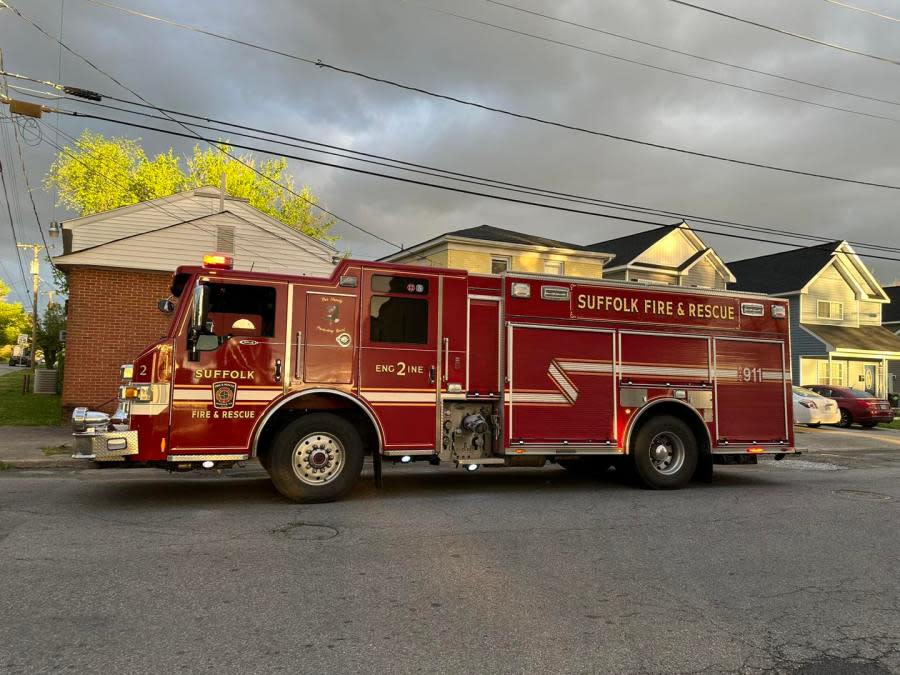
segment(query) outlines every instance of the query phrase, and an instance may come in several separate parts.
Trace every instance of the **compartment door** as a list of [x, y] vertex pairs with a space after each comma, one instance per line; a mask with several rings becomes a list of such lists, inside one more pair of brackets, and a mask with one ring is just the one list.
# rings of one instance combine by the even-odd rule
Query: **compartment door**
[[751, 340], [736, 338], [716, 338], [714, 342], [716, 381], [716, 402], [717, 446], [722, 441], [756, 443], [776, 442], [789, 439], [789, 427], [788, 404], [791, 399], [789, 380], [786, 376], [784, 343], [777, 341]]
[[507, 425], [509, 446], [574, 444], [601, 445], [615, 441], [615, 398], [614, 375], [615, 347], [613, 331], [507, 323], [508, 394]]

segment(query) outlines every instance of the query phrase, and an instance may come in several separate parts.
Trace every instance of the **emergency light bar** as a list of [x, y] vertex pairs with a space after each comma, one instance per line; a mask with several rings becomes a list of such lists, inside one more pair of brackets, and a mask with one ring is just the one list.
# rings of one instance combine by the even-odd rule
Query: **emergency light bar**
[[230, 256], [219, 254], [206, 254], [203, 258], [203, 267], [206, 268], [229, 269], [233, 269], [233, 258]]

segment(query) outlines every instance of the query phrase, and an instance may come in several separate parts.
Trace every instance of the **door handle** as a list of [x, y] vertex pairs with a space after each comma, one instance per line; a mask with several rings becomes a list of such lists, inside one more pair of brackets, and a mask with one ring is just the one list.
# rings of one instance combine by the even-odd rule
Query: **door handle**
[[449, 338], [444, 337], [443, 342], [443, 354], [444, 358], [442, 378], [445, 383], [448, 379], [449, 371]]
[[280, 382], [282, 378], [282, 361], [278, 358], [275, 363], [275, 369], [274, 378], [276, 382]]
[[428, 381], [431, 385], [435, 384], [436, 371], [436, 367], [433, 365], [429, 367], [428, 376]]
[[301, 378], [301, 363], [303, 355], [302, 352], [302, 331], [297, 331], [296, 338], [296, 358], [294, 370], [294, 378], [298, 380]]

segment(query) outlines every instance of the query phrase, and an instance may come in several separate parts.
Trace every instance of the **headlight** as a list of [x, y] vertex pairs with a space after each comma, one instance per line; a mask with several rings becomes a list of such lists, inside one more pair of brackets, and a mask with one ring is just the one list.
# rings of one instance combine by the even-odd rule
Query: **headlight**
[[120, 366], [120, 379], [127, 381], [133, 380], [133, 364], [125, 364]]
[[139, 384], [124, 385], [119, 387], [119, 400], [136, 400], [142, 402], [150, 402], [152, 399], [152, 386], [148, 384], [143, 385]]

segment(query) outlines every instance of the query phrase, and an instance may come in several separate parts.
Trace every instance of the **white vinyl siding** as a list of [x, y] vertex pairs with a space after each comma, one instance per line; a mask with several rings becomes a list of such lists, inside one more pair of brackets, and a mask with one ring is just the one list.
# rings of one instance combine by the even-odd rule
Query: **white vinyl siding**
[[[857, 298], [854, 289], [834, 267], [831, 263], [809, 287], [807, 293], [801, 297], [801, 323], [853, 326], [858, 326]], [[843, 307], [843, 316], [836, 318], [825, 318], [819, 316], [819, 301], [831, 303], [841, 303]]]
[[55, 258], [59, 264], [138, 269], [170, 272], [182, 265], [199, 265], [204, 254], [215, 252], [231, 253], [220, 249], [221, 244], [232, 246], [236, 269], [327, 277], [333, 268], [332, 257], [336, 250], [263, 215], [242, 201], [225, 200], [226, 211], [218, 212], [218, 200], [186, 193], [176, 202], [167, 202], [164, 207], [171, 216], [145, 204], [141, 208], [131, 207], [114, 211], [108, 221], [97, 216], [73, 222], [73, 253]]
[[674, 230], [652, 245], [633, 261], [637, 265], [643, 262], [651, 264], [677, 268], [692, 256], [696, 254], [698, 250], [694, 243], [679, 229]]
[[725, 281], [712, 263], [705, 259], [696, 263], [682, 278], [682, 285], [688, 287], [694, 286], [707, 288], [724, 289], [726, 285]]
[[861, 301], [859, 304], [859, 321], [860, 325], [881, 325], [882, 313], [882, 303], [874, 302]]

